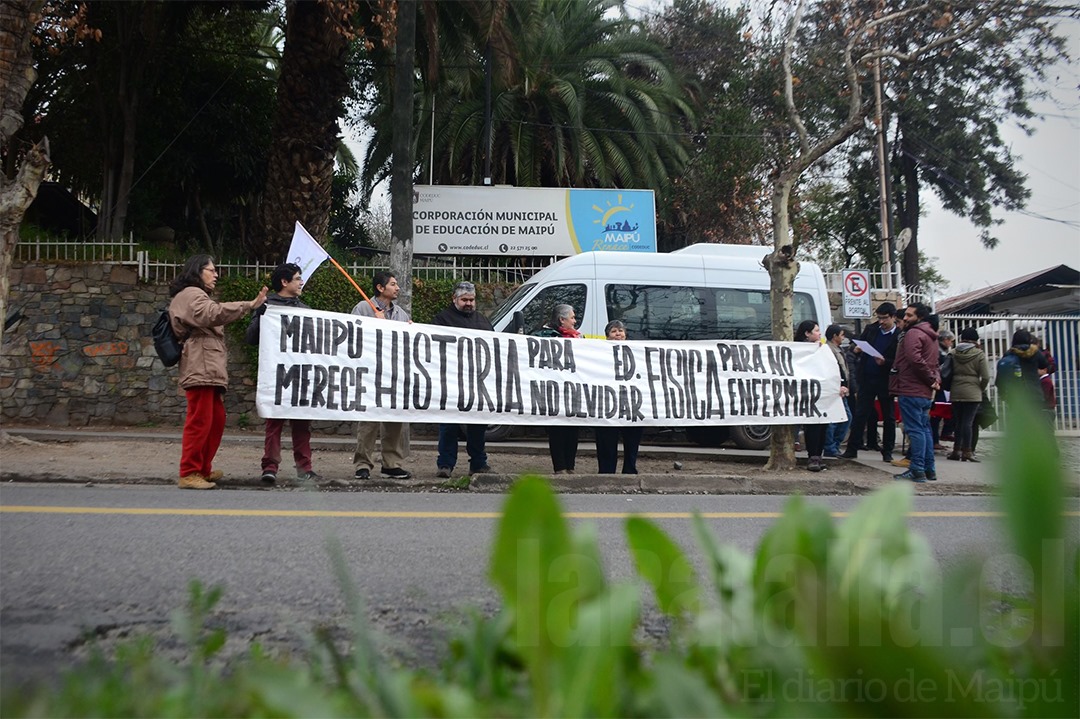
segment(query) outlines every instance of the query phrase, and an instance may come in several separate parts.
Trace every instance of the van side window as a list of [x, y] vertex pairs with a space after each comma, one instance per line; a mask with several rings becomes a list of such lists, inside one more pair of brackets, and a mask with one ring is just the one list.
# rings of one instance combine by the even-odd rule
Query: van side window
[[537, 331], [549, 322], [554, 307], [558, 304], [568, 304], [574, 307], [579, 328], [584, 320], [587, 296], [586, 284], [565, 284], [545, 287], [523, 307], [524, 321], [524, 334], [528, 335]]
[[[608, 320], [619, 319], [626, 323], [628, 339], [681, 340], [729, 339], [736, 340], [771, 340], [771, 300], [769, 291], [720, 288], [657, 286], [639, 285], [608, 285], [604, 288]], [[794, 327], [806, 318], [818, 321], [811, 296], [805, 293], [795, 293], [793, 300]]]
[[710, 289], [704, 288], [634, 285], [606, 285], [605, 290], [608, 320], [619, 319], [626, 323], [628, 339], [680, 340], [710, 339], [716, 337], [715, 313], [710, 304], [712, 300]]

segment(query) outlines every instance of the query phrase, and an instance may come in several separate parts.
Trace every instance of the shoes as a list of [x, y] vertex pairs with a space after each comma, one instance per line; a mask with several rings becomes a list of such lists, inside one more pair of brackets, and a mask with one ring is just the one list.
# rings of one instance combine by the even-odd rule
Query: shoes
[[222, 479], [224, 475], [222, 470], [213, 470], [205, 477], [206, 481], [212, 482], [216, 482]]
[[910, 467], [910, 458], [902, 457], [898, 459], [893, 459], [887, 460], [891, 465], [899, 467]]
[[437, 472], [436, 475], [437, 478], [449, 479], [451, 476], [451, 468], [440, 467]]
[[883, 452], [882, 455], [882, 461], [885, 462], [890, 462], [890, 464], [893, 460], [893, 456], [891, 453], [887, 453]]
[[961, 457], [962, 462], [963, 461], [977, 463], [981, 461], [973, 454], [974, 453], [969, 451], [963, 453]]
[[921, 470], [915, 470], [910, 469], [900, 474], [894, 475], [894, 480], [905, 480], [919, 483], [923, 483], [927, 481], [927, 475]]
[[840, 455], [842, 458], [849, 459], [857, 459], [858, 455], [858, 450], [849, 448], [844, 453]]
[[954, 451], [949, 454], [946, 457], [947, 460], [952, 460], [957, 461], [961, 460], [961, 456], [959, 452]]
[[822, 456], [823, 456], [824, 459], [838, 459], [839, 457], [840, 456], [836, 453], [824, 452]]
[[875, 443], [865, 447], [866, 450], [871, 451], [880, 452], [882, 448], [879, 444]]
[[354, 479], [361, 480], [366, 480], [370, 478], [370, 472], [368, 468], [357, 468], [354, 474]]
[[404, 480], [412, 477], [411, 473], [402, 468], [388, 468], [384, 466], [381, 469], [381, 476], [387, 478]]
[[939, 443], [937, 443], [933, 445], [933, 450], [936, 451], [943, 451], [947, 449], [945, 446]]
[[928, 481], [937, 481], [937, 476], [936, 471], [932, 470], [926, 470], [924, 473]]
[[822, 458], [818, 456], [814, 456], [809, 458], [807, 466], [808, 471], [815, 472], [819, 472], [826, 469], [822, 461]]
[[479, 474], [490, 474], [495, 473], [489, 465], [486, 464], [478, 468], [469, 472], [474, 475]]
[[301, 473], [298, 472], [297, 479], [303, 482], [312, 482], [317, 483], [321, 482], [323, 478], [313, 470], [309, 470], [309, 471]]
[[554, 475], [562, 475], [569, 474], [569, 471], [565, 469], [558, 469], [553, 472]]
[[208, 481], [203, 477], [196, 473], [179, 478], [177, 486], [181, 489], [194, 489], [198, 490], [215, 489], [217, 485]]
[[262, 473], [261, 477], [261, 481], [265, 484], [272, 485], [276, 484], [277, 479], [276, 472], [269, 470], [267, 470]]

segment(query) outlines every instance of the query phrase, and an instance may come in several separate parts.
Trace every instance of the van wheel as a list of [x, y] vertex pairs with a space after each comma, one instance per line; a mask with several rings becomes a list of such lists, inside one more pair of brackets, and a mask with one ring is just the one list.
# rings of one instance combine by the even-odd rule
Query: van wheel
[[728, 428], [724, 427], [695, 427], [686, 427], [686, 435], [688, 440], [699, 445], [709, 447], [720, 447], [728, 437]]
[[502, 441], [508, 439], [513, 429], [513, 425], [488, 425], [485, 434], [485, 441]]
[[763, 450], [768, 449], [771, 441], [772, 431], [771, 426], [765, 425], [749, 425], [732, 427], [731, 435], [734, 442], [739, 448], [751, 450]]

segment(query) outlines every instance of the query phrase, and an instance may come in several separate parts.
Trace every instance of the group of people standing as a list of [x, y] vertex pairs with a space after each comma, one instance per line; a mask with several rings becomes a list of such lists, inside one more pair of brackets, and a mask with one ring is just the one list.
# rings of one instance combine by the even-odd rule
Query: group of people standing
[[[858, 458], [858, 451], [868, 449], [881, 452], [883, 461], [908, 467], [894, 478], [922, 483], [938, 479], [934, 450], [942, 448], [931, 411], [935, 401], [951, 403], [954, 443], [948, 459], [975, 463], [980, 413], [988, 410], [989, 365], [975, 327], [962, 329], [957, 346], [953, 349], [954, 334], [938, 328], [937, 319], [926, 304], [912, 303], [900, 314], [892, 303], [884, 302], [876, 310], [877, 321], [867, 327], [859, 339], [873, 351], [864, 351], [852, 343], [844, 350], [845, 328], [837, 324], [829, 326], [824, 337], [839, 366], [846, 419], [832, 424], [804, 426], [804, 436], [810, 472], [826, 469], [823, 458]], [[1016, 331], [1006, 357], [1015, 356], [998, 364], [997, 386], [1007, 402], [1020, 395], [1041, 396], [1051, 418], [1056, 404], [1052, 380], [1053, 359], [1025, 329]], [[910, 446], [907, 458], [894, 460], [897, 408]], [[805, 321], [796, 330], [796, 341], [820, 342], [820, 330], [814, 321]], [[837, 454], [845, 432], [848, 438], [845, 453]], [[880, 444], [876, 443], [878, 417], [882, 423]], [[856, 396], [853, 412], [848, 400], [852, 392]]]
[[[867, 351], [847, 342], [846, 328], [835, 324], [826, 328], [824, 341], [838, 364], [845, 418], [831, 424], [807, 425], [803, 428], [809, 471], [823, 471], [827, 457], [857, 458], [861, 449], [880, 451], [884, 462], [892, 462], [896, 438], [895, 401], [910, 445], [907, 469], [895, 478], [919, 482], [937, 480], [934, 450], [940, 446], [930, 415], [934, 401], [950, 389], [954, 445], [948, 459], [977, 462], [978, 415], [987, 402], [990, 371], [975, 327], [964, 328], [954, 350], [951, 333], [939, 330], [928, 306], [916, 302], [907, 306], [900, 317], [894, 304], [885, 301], [875, 310], [877, 319], [859, 337]], [[224, 326], [254, 312], [245, 340], [258, 345], [262, 316], [268, 306], [308, 308], [301, 298], [303, 282], [300, 266], [286, 262], [271, 272], [272, 294], [266, 286], [251, 301], [217, 302], [212, 297], [219, 274], [209, 254], [191, 257], [170, 287], [170, 316], [174, 332], [185, 342], [178, 375], [187, 400], [178, 485], [186, 489], [213, 489], [223, 473], [212, 466], [226, 425], [223, 395], [228, 385]], [[998, 367], [997, 385], [1007, 402], [1022, 395], [1041, 396], [1051, 416], [1056, 402], [1051, 375], [1055, 369], [1053, 359], [1026, 330], [1015, 332], [1011, 348]], [[413, 476], [403, 465], [409, 454], [409, 424], [404, 422], [359, 422], [353, 459], [355, 480], [369, 480], [373, 471], [376, 438], [381, 440], [380, 476], [404, 480]], [[276, 485], [281, 462], [281, 437], [286, 421], [291, 425], [293, 459], [299, 481], [321, 482], [312, 465], [310, 420], [266, 419], [261, 481]], [[464, 434], [470, 474], [490, 473], [485, 438], [486, 424], [440, 423], [436, 477], [450, 478], [457, 464], [459, 436]], [[641, 427], [595, 427], [598, 472], [616, 473], [620, 437], [623, 445], [623, 474], [637, 474], [636, 463], [643, 432]], [[373, 296], [354, 305], [353, 314], [408, 323], [411, 315], [396, 302], [401, 288], [392, 272], [378, 272], [373, 279]], [[457, 283], [449, 306], [433, 318], [433, 324], [469, 330], [492, 331], [490, 320], [476, 310], [476, 287], [470, 282]], [[575, 472], [579, 430], [575, 424], [563, 424], [546, 427], [553, 472], [557, 475]], [[580, 339], [573, 305], [559, 303], [537, 337]], [[795, 341], [821, 343], [820, 325], [807, 319], [796, 328]], [[615, 319], [604, 328], [607, 340], [627, 340], [626, 326]], [[876, 433], [879, 410], [882, 424], [880, 445]], [[846, 434], [846, 451], [838, 454]]]
[[[223, 473], [212, 466], [224, 432], [225, 414], [223, 398], [228, 382], [224, 326], [252, 312], [254, 316], [245, 333], [246, 342], [258, 346], [262, 319], [267, 307], [309, 308], [301, 299], [304, 281], [298, 264], [284, 263], [272, 271], [270, 281], [252, 301], [218, 302], [212, 298], [219, 276], [212, 256], [199, 254], [189, 259], [170, 287], [170, 316], [174, 332], [184, 341], [179, 383], [186, 393], [187, 407], [182, 443], [178, 487], [185, 489], [213, 489]], [[380, 476], [394, 479], [408, 479], [413, 475], [403, 466], [409, 454], [410, 428], [406, 422], [359, 422], [353, 459], [355, 480], [368, 480], [374, 471], [376, 439], [381, 443]], [[323, 479], [312, 467], [311, 420], [266, 418], [260, 480], [269, 485], [278, 484], [282, 450], [281, 437], [286, 423], [290, 425], [293, 459], [298, 481], [320, 483]], [[458, 462], [459, 435], [464, 435], [470, 474], [490, 473], [485, 438], [486, 424], [440, 423], [436, 477], [450, 478]], [[596, 429], [598, 468], [600, 473], [615, 473], [620, 435], [624, 444], [623, 473], [637, 474], [636, 461], [642, 434], [641, 427], [613, 428]], [[394, 273], [380, 272], [373, 277], [373, 296], [354, 305], [352, 314], [409, 323], [410, 314], [396, 302], [401, 288]], [[476, 287], [470, 282], [460, 282], [455, 286], [450, 305], [434, 317], [432, 324], [470, 330], [492, 331], [491, 321], [476, 309]], [[548, 427], [549, 449], [555, 474], [574, 473], [579, 435], [576, 425], [560, 425]], [[580, 339], [573, 306], [563, 304], [555, 306], [552, 320], [536, 335]], [[626, 339], [625, 325], [617, 320], [608, 324], [607, 337], [614, 340]]]

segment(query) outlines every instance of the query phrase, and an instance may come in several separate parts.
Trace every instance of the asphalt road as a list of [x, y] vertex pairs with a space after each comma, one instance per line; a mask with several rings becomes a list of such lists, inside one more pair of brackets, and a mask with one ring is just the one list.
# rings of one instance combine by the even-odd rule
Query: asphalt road
[[[297, 647], [315, 623], [345, 628], [349, 621], [328, 546], [338, 542], [366, 604], [368, 617], [385, 638], [386, 651], [410, 662], [432, 662], [442, 633], [469, 607], [493, 612], [497, 600], [485, 577], [490, 545], [503, 495], [463, 494], [268, 492], [177, 493], [172, 487], [37, 485], [10, 484], [0, 487], [0, 684], [5, 689], [28, 678], [48, 677], [86, 654], [86, 639], [94, 635], [107, 644], [131, 633], [149, 632], [165, 638], [170, 611], [184, 604], [190, 579], [226, 586], [216, 619], [231, 632], [230, 651], [240, 651], [253, 639], [283, 652]], [[713, 513], [709, 523], [720, 540], [750, 552], [788, 499], [782, 496], [561, 495], [567, 512], [591, 515], [574, 520], [596, 522], [607, 572], [612, 579], [633, 576], [621, 524], [626, 513], [679, 513], [658, 520], [683, 548], [696, 548], [687, 512]], [[993, 497], [915, 497], [914, 509], [931, 515], [911, 517], [910, 524], [925, 536], [947, 566], [969, 555], [980, 556], [1002, 582], [1016, 581], [1003, 558], [1006, 554]], [[860, 500], [856, 497], [815, 497], [836, 512], [848, 511]], [[1077, 499], [1069, 499], [1071, 530], [1076, 533]]]

